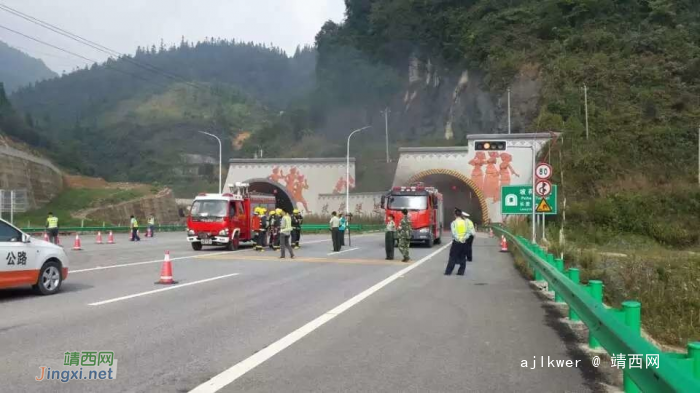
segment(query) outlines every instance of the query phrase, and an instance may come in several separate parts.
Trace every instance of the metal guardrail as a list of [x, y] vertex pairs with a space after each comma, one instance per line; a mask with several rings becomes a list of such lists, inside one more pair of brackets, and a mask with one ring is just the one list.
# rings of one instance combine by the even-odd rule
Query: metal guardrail
[[[82, 233], [87, 232], [96, 232], [100, 231], [106, 233], [110, 231], [118, 233], [123, 232], [129, 232], [131, 228], [124, 226], [102, 226], [100, 227], [60, 227], [60, 232], [65, 232], [73, 233], [78, 232]], [[364, 231], [379, 230], [383, 228], [383, 225], [371, 224], [353, 224], [348, 226], [351, 231]], [[186, 225], [157, 225], [155, 231], [166, 232], [186, 231]], [[302, 225], [302, 231], [319, 231], [328, 230], [329, 226], [326, 224], [306, 224]], [[47, 228], [35, 227], [30, 228], [23, 228], [22, 231], [32, 234], [41, 233], [45, 232]], [[143, 227], [140, 229], [144, 230], [148, 227]]]
[[522, 253], [535, 275], [535, 280], [544, 280], [555, 293], [555, 301], [569, 305], [569, 319], [573, 321], [581, 321], [589, 328], [589, 347], [594, 348], [603, 347], [609, 354], [642, 355], [642, 366], [646, 366], [646, 355], [659, 355], [658, 368], [651, 367], [635, 368], [625, 367], [623, 371], [624, 392], [700, 392], [700, 341], [688, 344], [686, 354], [664, 352], [641, 337], [641, 303], [634, 301], [622, 302], [622, 310], [607, 308], [603, 303], [603, 285], [602, 281], [590, 280], [587, 286], [579, 283], [579, 269], [573, 268], [564, 271], [564, 261], [547, 253], [539, 246], [520, 236], [515, 236], [500, 226], [492, 226], [493, 232], [503, 236]]

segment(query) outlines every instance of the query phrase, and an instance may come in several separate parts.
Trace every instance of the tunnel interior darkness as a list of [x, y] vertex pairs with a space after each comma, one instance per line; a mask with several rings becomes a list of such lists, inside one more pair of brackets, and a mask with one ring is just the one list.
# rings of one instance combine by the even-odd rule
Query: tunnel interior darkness
[[249, 189], [252, 192], [274, 195], [276, 198], [276, 206], [288, 212], [292, 212], [296, 207], [291, 197], [283, 187], [268, 180], [254, 179], [246, 182], [246, 183], [250, 184]]
[[470, 214], [470, 218], [475, 224], [480, 225], [483, 223], [482, 210], [479, 198], [472, 188], [463, 181], [453, 176], [444, 174], [432, 174], [421, 178], [417, 181], [423, 182], [426, 186], [431, 186], [435, 187], [443, 194], [445, 225], [447, 228], [453, 220], [455, 206]]

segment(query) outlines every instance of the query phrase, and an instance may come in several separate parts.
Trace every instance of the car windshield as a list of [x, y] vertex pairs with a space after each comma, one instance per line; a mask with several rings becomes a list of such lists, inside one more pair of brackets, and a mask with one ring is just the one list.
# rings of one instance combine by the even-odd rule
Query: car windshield
[[226, 217], [227, 211], [227, 202], [219, 200], [198, 200], [193, 203], [191, 210], [191, 215], [194, 217], [214, 217], [221, 218]]
[[427, 196], [392, 196], [389, 200], [389, 209], [394, 210], [400, 210], [404, 209], [413, 210], [423, 210], [427, 208]]

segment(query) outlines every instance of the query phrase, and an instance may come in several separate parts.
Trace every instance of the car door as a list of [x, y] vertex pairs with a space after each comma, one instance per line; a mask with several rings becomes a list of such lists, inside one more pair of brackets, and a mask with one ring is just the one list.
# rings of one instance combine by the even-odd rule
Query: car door
[[32, 247], [30, 243], [22, 243], [22, 232], [3, 221], [0, 221], [0, 288], [4, 288], [23, 285], [30, 285], [36, 283], [40, 266], [36, 266], [36, 262], [38, 250]]
[[235, 201], [235, 223], [234, 228], [240, 228], [240, 237], [248, 236], [249, 227], [249, 223], [246, 217], [247, 217], [243, 202], [241, 201]]

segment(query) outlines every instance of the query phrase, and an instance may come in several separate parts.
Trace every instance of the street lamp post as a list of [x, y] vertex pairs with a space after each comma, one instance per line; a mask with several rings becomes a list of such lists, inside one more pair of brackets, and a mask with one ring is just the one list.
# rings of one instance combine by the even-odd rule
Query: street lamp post
[[389, 151], [389, 147], [388, 126], [388, 116], [391, 111], [388, 107], [384, 110], [380, 112], [385, 116], [385, 132], [386, 152], [386, 162], [388, 163], [390, 162]]
[[371, 126], [367, 126], [362, 128], [354, 130], [349, 134], [347, 143], [346, 166], [346, 179], [345, 177], [346, 185], [346, 214], [349, 213], [349, 182], [350, 162], [349, 157], [350, 159], [350, 139], [354, 134], [372, 127]]
[[210, 133], [209, 133], [202, 131], [198, 131], [199, 133], [204, 134], [210, 136], [214, 138], [218, 141], [219, 145], [219, 189], [218, 193], [219, 193], [223, 192], [222, 187], [222, 143], [219, 137]]

